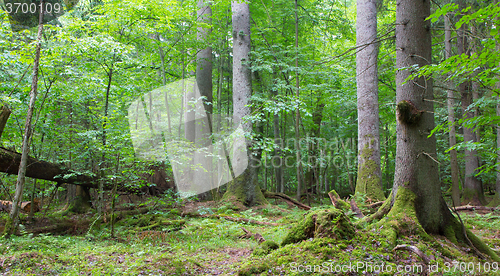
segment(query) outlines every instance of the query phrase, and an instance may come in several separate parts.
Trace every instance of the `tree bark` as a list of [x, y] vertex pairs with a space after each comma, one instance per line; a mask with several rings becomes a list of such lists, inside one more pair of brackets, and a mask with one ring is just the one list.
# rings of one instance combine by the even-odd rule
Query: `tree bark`
[[[452, 200], [455, 207], [461, 205], [460, 199], [459, 178], [459, 173], [457, 153], [456, 149], [452, 149], [450, 152], [450, 161], [452, 189]], [[449, 133], [449, 146], [453, 148], [456, 144], [455, 112], [455, 102], [454, 98], [455, 96], [453, 90], [449, 89], [447, 91], [447, 100], [448, 122], [450, 126]], [[451, 24], [449, 16], [452, 15], [445, 15], [445, 58], [447, 59], [452, 56], [451, 51], [452, 51], [451, 38]], [[452, 82], [447, 85], [451, 86]]]
[[[397, 116], [396, 165], [394, 186], [391, 194], [379, 211], [363, 221], [369, 221], [374, 218], [379, 218], [388, 210], [387, 217], [380, 221], [382, 231], [392, 244], [396, 244], [397, 238], [400, 233], [399, 224], [404, 221], [405, 231], [414, 232], [420, 235], [435, 234], [440, 234], [455, 242], [469, 243], [473, 247], [490, 256], [496, 261], [500, 261], [498, 255], [473, 234], [462, 226], [449, 210], [441, 194], [438, 165], [436, 161], [436, 140], [435, 136], [428, 137], [434, 126], [433, 90], [431, 80], [421, 77], [406, 81], [412, 72], [406, 68], [429, 64], [431, 60], [431, 33], [430, 22], [426, 19], [430, 14], [430, 1], [400, 0], [396, 8], [396, 47], [397, 51], [396, 64], [396, 84]], [[401, 120], [401, 115], [408, 103], [421, 112], [417, 119], [412, 121]]]
[[0, 142], [1, 140], [2, 134], [3, 132], [11, 112], [10, 108], [5, 104], [1, 106], [0, 111]]
[[358, 172], [356, 184], [356, 194], [363, 194], [372, 200], [379, 201], [385, 199], [381, 184], [380, 149], [379, 120], [378, 97], [378, 80], [377, 67], [378, 45], [376, 41], [377, 37], [377, 0], [357, 0], [357, 28], [356, 32], [357, 40], [357, 47], [361, 47], [356, 56], [357, 98], [358, 122]]
[[[244, 119], [244, 117], [250, 115], [251, 111], [249, 105], [252, 92], [251, 81], [251, 75], [249, 67], [249, 55], [251, 46], [250, 29], [250, 15], [249, 4], [235, 1], [231, 3], [232, 9], [233, 39], [233, 119], [235, 126], [240, 125], [244, 133], [248, 137], [252, 129], [252, 123]], [[260, 161], [253, 156], [251, 146], [253, 142], [247, 137], [245, 144], [247, 156], [238, 156], [232, 159], [232, 168], [243, 166], [248, 162], [242, 174], [236, 177], [233, 181], [228, 184], [228, 188], [222, 200], [236, 201], [248, 206], [260, 205], [267, 202], [260, 189], [257, 180], [257, 168]]]

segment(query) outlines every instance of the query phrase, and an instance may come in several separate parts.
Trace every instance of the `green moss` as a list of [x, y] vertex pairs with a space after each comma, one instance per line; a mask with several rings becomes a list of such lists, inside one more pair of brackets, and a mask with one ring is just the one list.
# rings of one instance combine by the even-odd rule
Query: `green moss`
[[[221, 203], [227, 203], [234, 204], [240, 208], [237, 209], [242, 210], [246, 207], [264, 205], [268, 204], [267, 200], [262, 193], [257, 182], [257, 178], [251, 176], [250, 168], [247, 168], [242, 174], [238, 176], [228, 184], [228, 188], [226, 192], [221, 199]], [[252, 181], [254, 182], [250, 185], [247, 183]]]
[[270, 241], [266, 241], [262, 243], [252, 252], [252, 255], [257, 256], [263, 256], [267, 255], [274, 250], [278, 249], [279, 247], [279, 246], [276, 242]]
[[338, 209], [343, 211], [344, 212], [348, 211], [350, 208], [350, 204], [341, 199], [337, 192], [334, 190], [332, 190], [328, 193], [331, 193], [334, 197], [338, 199], [338, 200], [335, 207]]
[[403, 186], [398, 187], [397, 194], [393, 205], [386, 217], [378, 222], [377, 225], [382, 228], [382, 232], [391, 244], [395, 245], [399, 234], [407, 235], [419, 235], [426, 240], [431, 240], [430, 236], [426, 233], [418, 221], [416, 214], [414, 202], [415, 202], [416, 196], [413, 192]]
[[445, 229], [444, 232], [444, 236], [449, 239], [449, 240], [455, 244], [458, 244], [458, 241], [455, 232], [454, 227], [452, 225], [448, 225]]
[[487, 245], [479, 238], [475, 235], [469, 230], [467, 228], [466, 232], [467, 236], [474, 246], [482, 253], [487, 255], [492, 258], [495, 262], [500, 262], [500, 257]]
[[500, 196], [498, 193], [493, 199], [493, 200], [489, 202], [487, 206], [490, 207], [496, 207], [500, 206]]
[[304, 220], [300, 222], [292, 228], [282, 242], [282, 246], [293, 243], [295, 243], [312, 238], [321, 238], [325, 237], [339, 239], [346, 239], [348, 240], [353, 238], [355, 234], [355, 230], [352, 224], [342, 211], [335, 209], [322, 209], [324, 210], [319, 210], [309, 213]]
[[[365, 147], [360, 151], [360, 155], [362, 162], [359, 163], [356, 185], [356, 195], [363, 194], [372, 200], [379, 201], [384, 200], [385, 198], [381, 185], [381, 177], [376, 173], [380, 171], [380, 165], [375, 162], [372, 157], [375, 149], [370, 148], [369, 144], [365, 144]], [[370, 144], [375, 143], [372, 137]], [[360, 204], [363, 202], [357, 202]]]

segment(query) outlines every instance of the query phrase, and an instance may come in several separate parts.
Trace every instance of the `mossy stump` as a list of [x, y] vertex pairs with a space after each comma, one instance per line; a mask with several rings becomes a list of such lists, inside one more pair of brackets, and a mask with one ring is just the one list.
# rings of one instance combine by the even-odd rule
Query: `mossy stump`
[[288, 244], [295, 243], [312, 238], [329, 238], [351, 240], [355, 234], [354, 226], [343, 212], [337, 209], [331, 209], [326, 209], [314, 211], [308, 214], [303, 221], [300, 222], [290, 230], [288, 234], [284, 239], [281, 245], [283, 246]]

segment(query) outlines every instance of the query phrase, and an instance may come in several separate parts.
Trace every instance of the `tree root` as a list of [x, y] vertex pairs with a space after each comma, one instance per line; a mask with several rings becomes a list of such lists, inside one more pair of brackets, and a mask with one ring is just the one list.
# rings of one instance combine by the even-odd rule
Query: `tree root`
[[423, 261], [427, 266], [430, 262], [430, 258], [426, 255], [419, 249], [415, 246], [403, 244], [404, 245], [398, 245], [391, 250], [393, 251], [402, 250], [406, 250], [414, 253], [418, 255]]
[[350, 201], [351, 209], [354, 212], [356, 217], [361, 218], [365, 217], [357, 205], [353, 197]]

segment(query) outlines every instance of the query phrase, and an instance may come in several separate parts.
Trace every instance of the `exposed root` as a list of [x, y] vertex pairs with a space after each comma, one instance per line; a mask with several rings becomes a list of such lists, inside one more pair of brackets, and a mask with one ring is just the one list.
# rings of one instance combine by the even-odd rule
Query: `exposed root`
[[357, 205], [353, 197], [350, 201], [351, 209], [355, 214], [355, 216], [359, 218], [363, 218], [364, 216], [363, 214]]
[[383, 205], [385, 201], [378, 201], [380, 202], [376, 202], [368, 205], [365, 207], [372, 209], [376, 208]]
[[397, 245], [392, 251], [402, 250], [406, 250], [414, 253], [420, 257], [427, 266], [430, 262], [430, 258], [426, 255], [419, 249], [415, 246], [403, 244], [404, 245]]

